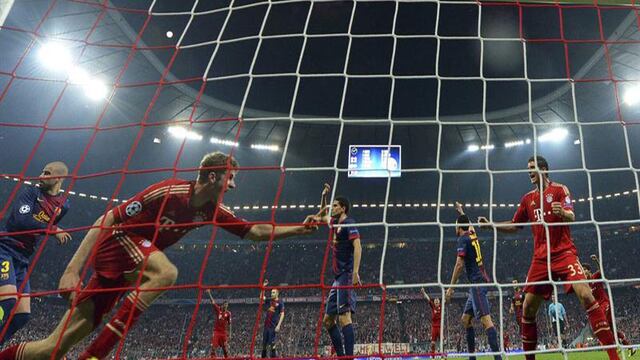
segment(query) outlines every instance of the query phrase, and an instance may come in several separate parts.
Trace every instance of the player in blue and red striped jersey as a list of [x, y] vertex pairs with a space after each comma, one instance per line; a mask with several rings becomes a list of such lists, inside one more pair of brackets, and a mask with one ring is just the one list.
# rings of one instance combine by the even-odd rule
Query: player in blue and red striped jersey
[[[461, 204], [456, 202], [456, 208], [459, 214], [456, 223], [456, 233], [458, 237], [457, 248], [457, 257], [451, 280], [452, 285], [456, 285], [464, 269], [471, 284], [486, 284], [490, 281], [483, 264], [483, 259], [479, 240], [467, 215], [465, 215]], [[486, 331], [488, 342], [492, 352], [499, 352], [498, 335], [490, 314], [490, 307], [487, 296], [488, 288], [484, 286], [475, 286], [470, 288], [467, 301], [464, 308], [461, 320], [466, 332], [468, 351], [471, 354], [475, 352], [475, 333], [472, 322], [474, 317], [480, 321]], [[449, 303], [454, 292], [454, 287], [449, 287], [446, 293], [446, 301]], [[501, 355], [494, 355], [494, 359], [500, 359]], [[475, 360], [475, 356], [470, 356], [470, 360]]]
[[238, 164], [233, 158], [219, 151], [204, 156], [200, 164], [197, 179], [193, 181], [172, 178], [154, 184], [99, 218], [83, 240], [67, 267], [60, 281], [59, 288], [65, 290], [74, 289], [80, 282], [80, 275], [85, 262], [96, 248], [91, 261], [95, 271], [86, 287], [79, 294], [74, 311], [67, 311], [60, 323], [46, 339], [12, 346], [0, 353], [0, 359], [46, 359], [63, 356], [74, 345], [87, 336], [102, 323], [103, 316], [109, 313], [125, 293], [124, 288], [135, 285], [140, 275], [139, 291], [129, 293], [116, 313], [79, 359], [106, 358], [112, 349], [123, 337], [129, 326], [133, 326], [147, 307], [177, 280], [178, 270], [162, 251], [177, 242], [191, 230], [207, 225], [215, 225], [241, 238], [264, 241], [311, 233], [318, 227], [313, 224], [315, 215], [307, 216], [303, 225], [292, 225], [252, 224], [238, 217], [219, 202], [221, 194], [234, 187]]
[[[30, 282], [26, 277], [31, 257], [47, 229], [55, 233], [55, 237], [60, 244], [65, 244], [71, 239], [70, 235], [57, 226], [58, 222], [64, 217], [69, 208], [69, 202], [60, 192], [64, 179], [68, 174], [68, 168], [63, 162], [58, 161], [47, 164], [40, 174], [39, 187], [29, 186], [22, 190], [16, 198], [10, 211], [4, 228], [0, 228], [0, 233], [10, 233], [0, 237], [0, 294], [12, 294], [10, 295], [0, 295], [0, 332], [5, 326], [9, 326], [0, 344], [10, 339], [12, 335], [25, 325], [29, 318], [31, 310], [30, 303]], [[18, 302], [15, 313], [9, 324], [6, 324], [12, 310]], [[19, 302], [16, 293], [24, 281], [24, 285]], [[31, 230], [41, 230], [37, 232], [21, 234], [10, 234], [14, 232], [30, 231]]]
[[[568, 223], [575, 221], [572, 199], [568, 187], [550, 180], [548, 173], [549, 167], [547, 160], [540, 155], [528, 159], [529, 178], [535, 188], [523, 196], [516, 212], [510, 221], [498, 222], [497, 231], [505, 233], [514, 233], [522, 229], [522, 223], [534, 223], [531, 227], [534, 238], [534, 252], [532, 262], [527, 275], [527, 282], [558, 281], [565, 281], [564, 288], [567, 293], [575, 292], [579, 300], [585, 309], [594, 334], [603, 345], [614, 345], [615, 339], [603, 310], [594, 297], [588, 284], [583, 282], [573, 283], [570, 282], [586, 280], [571, 234], [570, 226], [566, 224], [551, 226], [545, 224]], [[538, 310], [544, 300], [550, 299], [553, 289], [552, 284], [536, 284], [525, 286], [524, 290], [526, 294], [523, 305], [522, 332], [523, 351], [536, 351], [538, 338], [536, 317]], [[610, 360], [619, 360], [615, 347], [606, 350]], [[489, 224], [487, 218], [481, 217], [477, 220], [482, 224]], [[535, 354], [528, 354], [524, 356], [528, 360], [535, 360]], [[550, 259], [546, 256], [549, 251]], [[549, 278], [550, 271], [552, 279]]]
[[[323, 323], [329, 334], [334, 348], [338, 356], [352, 356], [354, 352], [355, 335], [352, 320], [352, 315], [356, 309], [356, 295], [353, 288], [343, 288], [360, 286], [360, 279], [359, 272], [362, 250], [359, 231], [355, 225], [355, 220], [349, 216], [350, 203], [346, 197], [336, 197], [331, 206], [331, 224], [335, 227], [331, 227], [331, 245], [333, 254], [332, 265], [335, 276], [330, 292], [327, 298]], [[323, 207], [319, 214], [325, 222], [329, 220]], [[326, 197], [330, 189], [326, 183], [322, 195]], [[326, 199], [321, 202], [326, 205]]]
[[[265, 319], [263, 333], [262, 358], [266, 358], [268, 357], [273, 358], [277, 357], [276, 346], [276, 338], [284, 320], [285, 315], [284, 302], [280, 297], [280, 293], [278, 289], [272, 289], [269, 298], [263, 299], [268, 305], [265, 315]], [[262, 286], [267, 286], [269, 281], [265, 280]]]

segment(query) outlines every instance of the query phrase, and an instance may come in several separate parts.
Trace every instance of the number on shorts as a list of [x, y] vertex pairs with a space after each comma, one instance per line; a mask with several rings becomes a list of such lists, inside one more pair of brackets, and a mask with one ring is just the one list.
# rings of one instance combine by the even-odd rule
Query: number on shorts
[[578, 263], [568, 265], [568, 269], [569, 269], [571, 273], [570, 276], [574, 276], [577, 274], [578, 274], [582, 275], [583, 273], [582, 267], [580, 263], [576, 262]]
[[9, 271], [10, 266], [10, 262], [5, 260], [0, 265], [1, 265], [0, 272], [3, 273], [8, 273]]

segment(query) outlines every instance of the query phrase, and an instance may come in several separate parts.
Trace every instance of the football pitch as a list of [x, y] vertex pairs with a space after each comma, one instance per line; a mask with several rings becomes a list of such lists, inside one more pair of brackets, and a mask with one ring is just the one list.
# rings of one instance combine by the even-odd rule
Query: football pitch
[[[590, 351], [588, 352], [574, 352], [568, 354], [568, 359], [575, 360], [607, 360], [608, 358], [606, 352], [600, 351]], [[536, 360], [559, 360], [564, 359], [563, 355], [559, 353], [552, 354], [540, 354], [536, 356]], [[524, 360], [524, 355], [512, 355], [505, 357], [505, 359], [514, 360]], [[494, 358], [491, 356], [482, 356], [476, 358], [480, 360], [489, 360]], [[629, 355], [626, 351], [627, 359], [640, 359], [640, 355], [637, 354], [632, 357], [627, 356]], [[623, 355], [619, 353], [621, 360]]]

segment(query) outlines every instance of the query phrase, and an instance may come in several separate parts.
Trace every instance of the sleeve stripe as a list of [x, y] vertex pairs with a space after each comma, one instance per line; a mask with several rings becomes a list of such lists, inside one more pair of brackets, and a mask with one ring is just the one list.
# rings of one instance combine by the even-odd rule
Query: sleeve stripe
[[171, 195], [188, 194], [190, 190], [175, 190], [171, 190], [162, 192], [155, 195], [151, 197], [147, 198], [146, 198], [142, 201], [146, 204], [159, 198], [161, 198], [165, 196], [166, 195]]
[[161, 187], [152, 191], [147, 194], [144, 195], [143, 198], [145, 201], [149, 198], [154, 196], [161, 192], [168, 190], [176, 190], [189, 189], [191, 185], [171, 185], [167, 186]]

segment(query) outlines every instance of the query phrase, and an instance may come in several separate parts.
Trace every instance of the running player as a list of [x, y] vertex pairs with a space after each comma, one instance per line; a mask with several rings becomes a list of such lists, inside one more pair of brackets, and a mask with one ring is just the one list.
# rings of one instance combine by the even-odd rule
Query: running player
[[[279, 296], [280, 294], [278, 289], [272, 289], [270, 297], [263, 300], [269, 302], [269, 305], [266, 311], [263, 335], [262, 358], [266, 358], [268, 357], [273, 358], [277, 357], [276, 346], [276, 341], [277, 333], [279, 333], [281, 327], [285, 316], [284, 303]], [[266, 279], [262, 286], [267, 286], [268, 282]]]
[[[536, 188], [524, 195], [512, 220], [496, 224], [496, 230], [505, 233], [515, 233], [522, 228], [522, 223], [533, 223], [532, 230], [534, 237], [534, 257], [527, 276], [527, 282], [548, 281], [547, 241], [549, 245], [551, 272], [553, 280], [577, 281], [586, 279], [574, 245], [568, 225], [544, 226], [548, 224], [573, 222], [575, 218], [571, 196], [567, 186], [551, 181], [548, 176], [549, 166], [545, 158], [538, 156], [529, 158], [528, 165], [530, 181]], [[523, 351], [535, 351], [538, 342], [536, 317], [538, 310], [543, 301], [550, 298], [553, 288], [550, 284], [526, 285], [524, 290], [526, 294], [523, 305], [522, 331]], [[613, 345], [615, 341], [604, 312], [595, 299], [587, 283], [568, 283], [564, 285], [566, 292], [575, 292], [579, 300], [585, 308], [595, 336], [604, 345]], [[610, 359], [619, 359], [615, 348], [606, 349]], [[535, 359], [535, 354], [525, 354], [526, 360]], [[484, 224], [490, 224], [486, 218], [480, 217], [478, 221]], [[549, 238], [545, 235], [548, 229]]]
[[[178, 271], [162, 251], [178, 241], [191, 230], [209, 224], [214, 224], [239, 237], [251, 240], [267, 240], [311, 233], [317, 228], [312, 222], [316, 216], [307, 216], [305, 223], [299, 226], [287, 225], [251, 224], [237, 217], [219, 202], [221, 194], [234, 187], [238, 164], [233, 158], [218, 151], [203, 156], [196, 181], [169, 179], [151, 186], [99, 218], [87, 234], [73, 257], [60, 281], [59, 289], [66, 290], [73, 289], [80, 284], [80, 275], [84, 264], [92, 252], [92, 263], [95, 271], [86, 287], [80, 293], [75, 300], [71, 291], [70, 296], [78, 304], [73, 312], [67, 311], [62, 320], [50, 336], [43, 340], [15, 345], [0, 353], [0, 359], [47, 359], [53, 356], [60, 359], [75, 344], [90, 334], [102, 321], [103, 315], [108, 314], [125, 292], [121, 287], [132, 286], [140, 279], [139, 291], [131, 292], [124, 300], [119, 310], [85, 352], [81, 354], [80, 359], [101, 358], [107, 357], [114, 345], [123, 338], [128, 328], [133, 325], [148, 306], [177, 280]], [[118, 288], [110, 292], [94, 290]]]
[[[360, 285], [359, 271], [362, 251], [360, 237], [357, 227], [354, 226], [355, 220], [349, 216], [350, 204], [348, 199], [343, 197], [336, 197], [332, 203], [330, 216], [332, 225], [331, 234], [331, 242], [333, 253], [333, 267], [335, 278], [326, 302], [325, 314], [323, 323], [329, 334], [334, 348], [338, 356], [352, 356], [354, 352], [355, 335], [352, 320], [352, 315], [356, 309], [356, 295], [352, 287]], [[317, 215], [325, 222], [330, 221], [326, 211], [323, 207]], [[326, 183], [323, 190], [323, 197], [327, 196], [330, 189]]]
[[516, 322], [518, 326], [519, 334], [522, 330], [522, 310], [524, 298], [524, 293], [520, 287], [516, 285], [519, 282], [516, 280], [511, 281], [514, 285], [514, 293], [511, 302], [510, 310], [510, 314], [514, 314], [515, 316]]
[[[47, 229], [52, 232], [60, 244], [66, 244], [72, 236], [56, 225], [65, 215], [69, 208], [69, 202], [60, 192], [64, 179], [68, 174], [68, 168], [63, 162], [57, 161], [46, 164], [40, 175], [39, 187], [29, 186], [22, 190], [15, 200], [4, 227], [0, 229], [0, 233], [10, 233], [0, 237], [0, 295], [0, 320], [0, 332], [7, 326], [4, 338], [0, 341], [0, 345], [8, 340], [21, 328], [28, 322], [31, 310], [30, 293], [30, 281], [26, 277], [31, 257]], [[18, 302], [13, 318], [9, 321], [10, 313]], [[19, 300], [17, 295], [18, 289], [24, 283]], [[18, 234], [10, 234], [16, 232], [24, 232], [31, 230], [41, 231]]]
[[[471, 284], [485, 284], [490, 281], [485, 271], [480, 247], [480, 243], [467, 215], [465, 215], [461, 204], [456, 202], [456, 208], [459, 214], [456, 223], [456, 235], [458, 236], [457, 257], [451, 280], [451, 285], [456, 285], [464, 269]], [[475, 353], [475, 331], [472, 323], [473, 317], [480, 320], [487, 335], [489, 345], [492, 352], [500, 352], [498, 341], [498, 335], [490, 314], [490, 307], [487, 296], [488, 287], [479, 285], [470, 288], [467, 301], [465, 305], [461, 320], [466, 332], [468, 351], [471, 354]], [[449, 303], [454, 292], [454, 287], [449, 287], [446, 293], [446, 302]], [[494, 355], [494, 359], [500, 359], [501, 355]], [[475, 356], [470, 356], [470, 360], [475, 360]]]
[[436, 298], [432, 300], [426, 292], [424, 288], [421, 288], [421, 292], [424, 298], [426, 299], [430, 306], [431, 312], [431, 353], [433, 354], [436, 352], [437, 342], [439, 342], [441, 335], [441, 327], [442, 309], [440, 299]]
[[225, 300], [221, 308], [216, 302], [210, 289], [208, 289], [207, 293], [212, 303], [215, 318], [214, 323], [214, 328], [212, 340], [212, 344], [211, 357], [215, 358], [217, 349], [222, 347], [223, 354], [226, 359], [228, 356], [228, 341], [231, 331], [231, 321], [232, 317], [231, 313], [228, 309], [229, 303]]
[[[596, 300], [604, 310], [610, 325], [613, 325], [613, 319], [610, 301], [607, 290], [606, 290], [603, 282], [597, 281], [589, 283]], [[589, 264], [583, 264], [585, 274], [589, 279], [598, 280], [602, 279], [601, 265], [597, 256], [594, 253], [591, 257], [592, 261], [595, 263], [598, 270], [592, 274], [591, 267]], [[618, 328], [617, 333], [618, 338], [623, 345], [631, 345], [624, 332]], [[629, 355], [633, 356], [637, 351], [633, 348], [629, 348]]]

